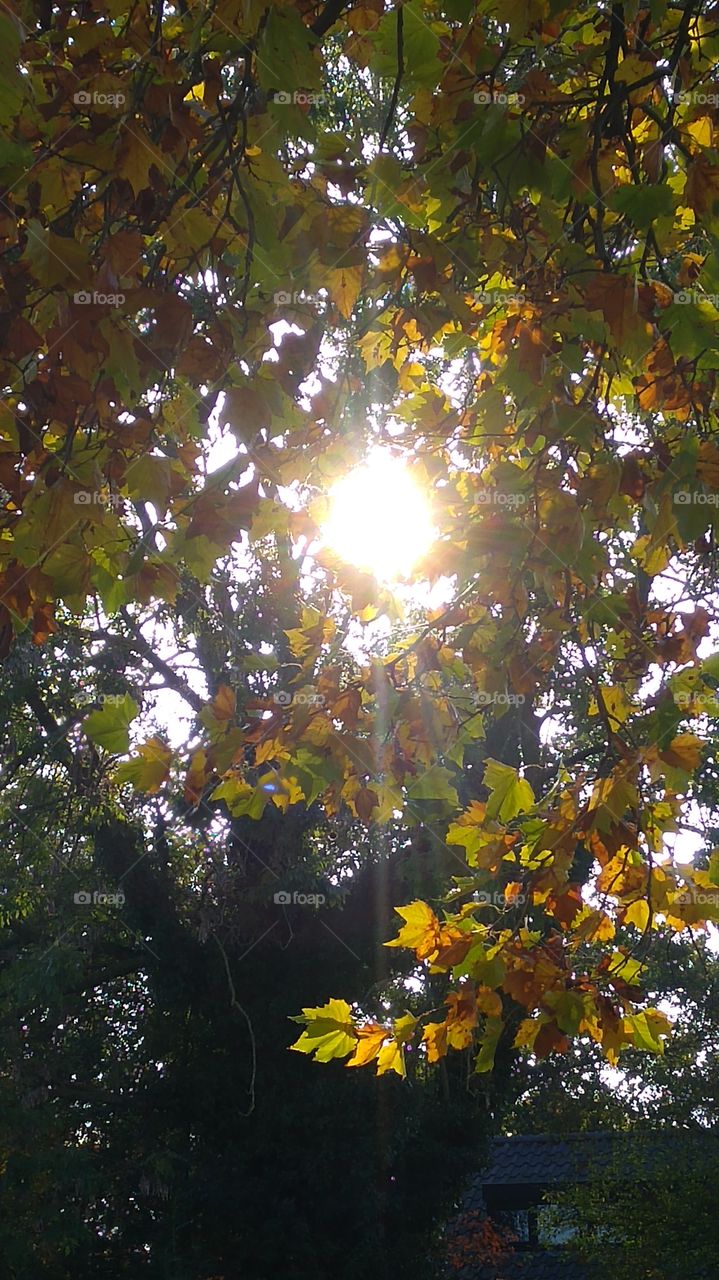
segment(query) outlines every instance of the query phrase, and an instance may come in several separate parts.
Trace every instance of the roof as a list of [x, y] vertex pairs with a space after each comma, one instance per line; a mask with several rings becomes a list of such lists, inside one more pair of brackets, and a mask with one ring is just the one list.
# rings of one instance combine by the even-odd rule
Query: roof
[[635, 1132], [592, 1131], [568, 1134], [561, 1138], [551, 1135], [519, 1135], [495, 1138], [491, 1144], [488, 1162], [484, 1170], [473, 1178], [470, 1190], [520, 1186], [550, 1187], [587, 1182], [595, 1177], [615, 1171], [619, 1161], [625, 1174], [649, 1172], [654, 1164], [664, 1164], [674, 1151], [688, 1151], [692, 1142], [702, 1143], [702, 1150], [711, 1145], [717, 1149], [718, 1136], [715, 1132], [667, 1129], [648, 1132], [642, 1135]]
[[532, 1184], [544, 1186], [587, 1181], [594, 1171], [604, 1171], [611, 1165], [615, 1157], [617, 1142], [623, 1135], [600, 1131], [580, 1134], [570, 1134], [563, 1138], [546, 1135], [523, 1135], [496, 1138], [491, 1145], [488, 1167], [479, 1175], [483, 1186], [523, 1185]]
[[[482, 1217], [499, 1209], [516, 1209], [541, 1204], [550, 1188], [586, 1182], [595, 1177], [616, 1176], [620, 1170], [625, 1178], [651, 1178], [652, 1170], [678, 1163], [679, 1157], [691, 1161], [719, 1158], [719, 1135], [713, 1131], [694, 1131], [668, 1128], [664, 1130], [637, 1132], [592, 1131], [560, 1137], [547, 1135], [519, 1135], [493, 1139], [485, 1168], [473, 1177], [462, 1203], [462, 1214], [479, 1213]], [[587, 1280], [587, 1274], [580, 1262], [567, 1251], [551, 1246], [520, 1249], [491, 1264], [469, 1263], [454, 1273], [458, 1280]], [[697, 1154], [695, 1144], [700, 1144], [702, 1150]]]

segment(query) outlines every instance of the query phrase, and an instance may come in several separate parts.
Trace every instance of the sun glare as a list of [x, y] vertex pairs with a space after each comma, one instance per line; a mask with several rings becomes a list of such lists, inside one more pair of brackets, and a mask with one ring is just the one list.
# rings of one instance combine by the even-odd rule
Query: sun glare
[[378, 579], [387, 582], [408, 577], [414, 566], [428, 549], [435, 535], [428, 500], [402, 460], [386, 452], [377, 451], [334, 485], [330, 493], [330, 507], [324, 530], [326, 544], [344, 560], [375, 575]]

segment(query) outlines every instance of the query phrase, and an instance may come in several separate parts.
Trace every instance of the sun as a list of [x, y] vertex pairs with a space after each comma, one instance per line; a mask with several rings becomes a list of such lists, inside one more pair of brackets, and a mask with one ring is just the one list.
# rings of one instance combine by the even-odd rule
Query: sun
[[402, 460], [388, 452], [377, 449], [365, 462], [354, 469], [335, 484], [330, 493], [329, 513], [324, 525], [324, 542], [343, 560], [372, 573], [381, 581], [390, 582], [407, 578], [415, 565], [429, 548], [435, 536], [428, 499]]

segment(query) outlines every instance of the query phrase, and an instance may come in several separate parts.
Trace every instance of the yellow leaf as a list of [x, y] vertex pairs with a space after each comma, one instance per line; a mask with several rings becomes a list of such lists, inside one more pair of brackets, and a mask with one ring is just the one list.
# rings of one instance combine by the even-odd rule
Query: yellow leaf
[[382, 365], [391, 356], [392, 340], [392, 334], [387, 330], [370, 329], [366, 334], [359, 338], [356, 344], [359, 348], [368, 372]]
[[425, 958], [437, 949], [440, 931], [439, 921], [434, 912], [427, 904], [420, 900], [417, 900], [407, 906], [394, 909], [406, 921], [396, 938], [383, 944], [388, 947], [407, 947], [415, 950], [419, 959]]
[[168, 777], [172, 755], [171, 749], [158, 737], [154, 737], [147, 742], [139, 746], [137, 755], [119, 766], [115, 773], [115, 781], [119, 783], [130, 782], [139, 791], [149, 794], [156, 794]]
[[611, 940], [615, 935], [615, 926], [610, 917], [603, 912], [587, 907], [574, 919], [573, 931], [589, 942]]
[[357, 1067], [366, 1065], [377, 1057], [384, 1041], [388, 1036], [387, 1028], [375, 1023], [371, 1023], [357, 1029], [358, 1041], [354, 1055], [348, 1060], [346, 1067]]
[[218, 689], [211, 703], [211, 706], [214, 717], [218, 720], [230, 720], [234, 715], [236, 703], [235, 695], [232, 689], [225, 684], [221, 684]]
[[123, 125], [121, 131], [121, 141], [116, 158], [116, 173], [128, 181], [136, 196], [150, 185], [149, 170], [154, 164], [160, 174], [168, 174], [173, 168], [155, 145], [145, 130], [134, 120], [131, 125]]
[[683, 733], [673, 739], [668, 748], [660, 753], [660, 758], [672, 767], [682, 769], [691, 774], [699, 765], [704, 744], [697, 736], [691, 733]]
[[447, 1052], [447, 1022], [430, 1023], [424, 1028], [423, 1041], [427, 1049], [427, 1055], [429, 1063], [435, 1063], [445, 1056]]
[[633, 924], [641, 932], [645, 932], [649, 925], [650, 921], [650, 909], [646, 899], [642, 898], [635, 901], [624, 911], [623, 924]]
[[536, 1018], [526, 1018], [520, 1024], [514, 1042], [514, 1047], [518, 1048], [533, 1049], [537, 1035], [543, 1023], [549, 1020], [546, 1014]]
[[393, 1039], [381, 1048], [378, 1055], [377, 1076], [381, 1075], [387, 1072], [392, 1071], [404, 1078], [406, 1073], [402, 1046]]
[[[602, 701], [610, 719], [617, 724], [623, 724], [636, 708], [627, 695], [623, 688], [618, 687], [606, 687], [601, 689]], [[596, 698], [591, 698], [588, 715], [593, 716], [599, 715], [599, 706]]]
[[501, 1016], [502, 1010], [502, 999], [496, 991], [486, 987], [480, 987], [477, 992], [476, 999], [477, 1009], [491, 1017], [497, 1017]]
[[399, 1044], [403, 1044], [412, 1038], [417, 1024], [417, 1020], [412, 1014], [408, 1014], [394, 1021], [393, 1034]]
[[359, 295], [362, 283], [363, 273], [363, 264], [355, 266], [343, 267], [329, 271], [327, 285], [330, 296], [337, 306], [340, 312], [346, 319], [350, 318], [353, 307]]
[[291, 1020], [305, 1023], [306, 1028], [298, 1039], [290, 1048], [296, 1051], [315, 1056], [315, 1061], [326, 1062], [336, 1057], [344, 1057], [355, 1048], [357, 1038], [352, 1021], [351, 1009], [345, 1000], [331, 999], [323, 1006], [303, 1009], [302, 1014]]

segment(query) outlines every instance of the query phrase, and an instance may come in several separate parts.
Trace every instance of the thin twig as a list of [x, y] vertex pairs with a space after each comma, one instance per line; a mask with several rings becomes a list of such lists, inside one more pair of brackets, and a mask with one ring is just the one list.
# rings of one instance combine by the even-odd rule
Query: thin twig
[[239, 1114], [248, 1117], [255, 1109], [255, 1090], [257, 1059], [256, 1052], [256, 1042], [251, 1020], [245, 1009], [239, 1003], [236, 996], [236, 991], [226, 951], [217, 934], [213, 932], [212, 935], [223, 958], [230, 994], [230, 1006], [237, 1009], [244, 1019], [247, 1026], [250, 1039], [252, 1064], [248, 1093], [250, 1097], [250, 1106], [248, 1110]]
[[379, 142], [379, 151], [383, 151], [396, 110], [401, 82], [404, 71], [403, 22], [403, 8], [400, 4], [397, 10], [397, 73], [394, 84], [388, 112]]

